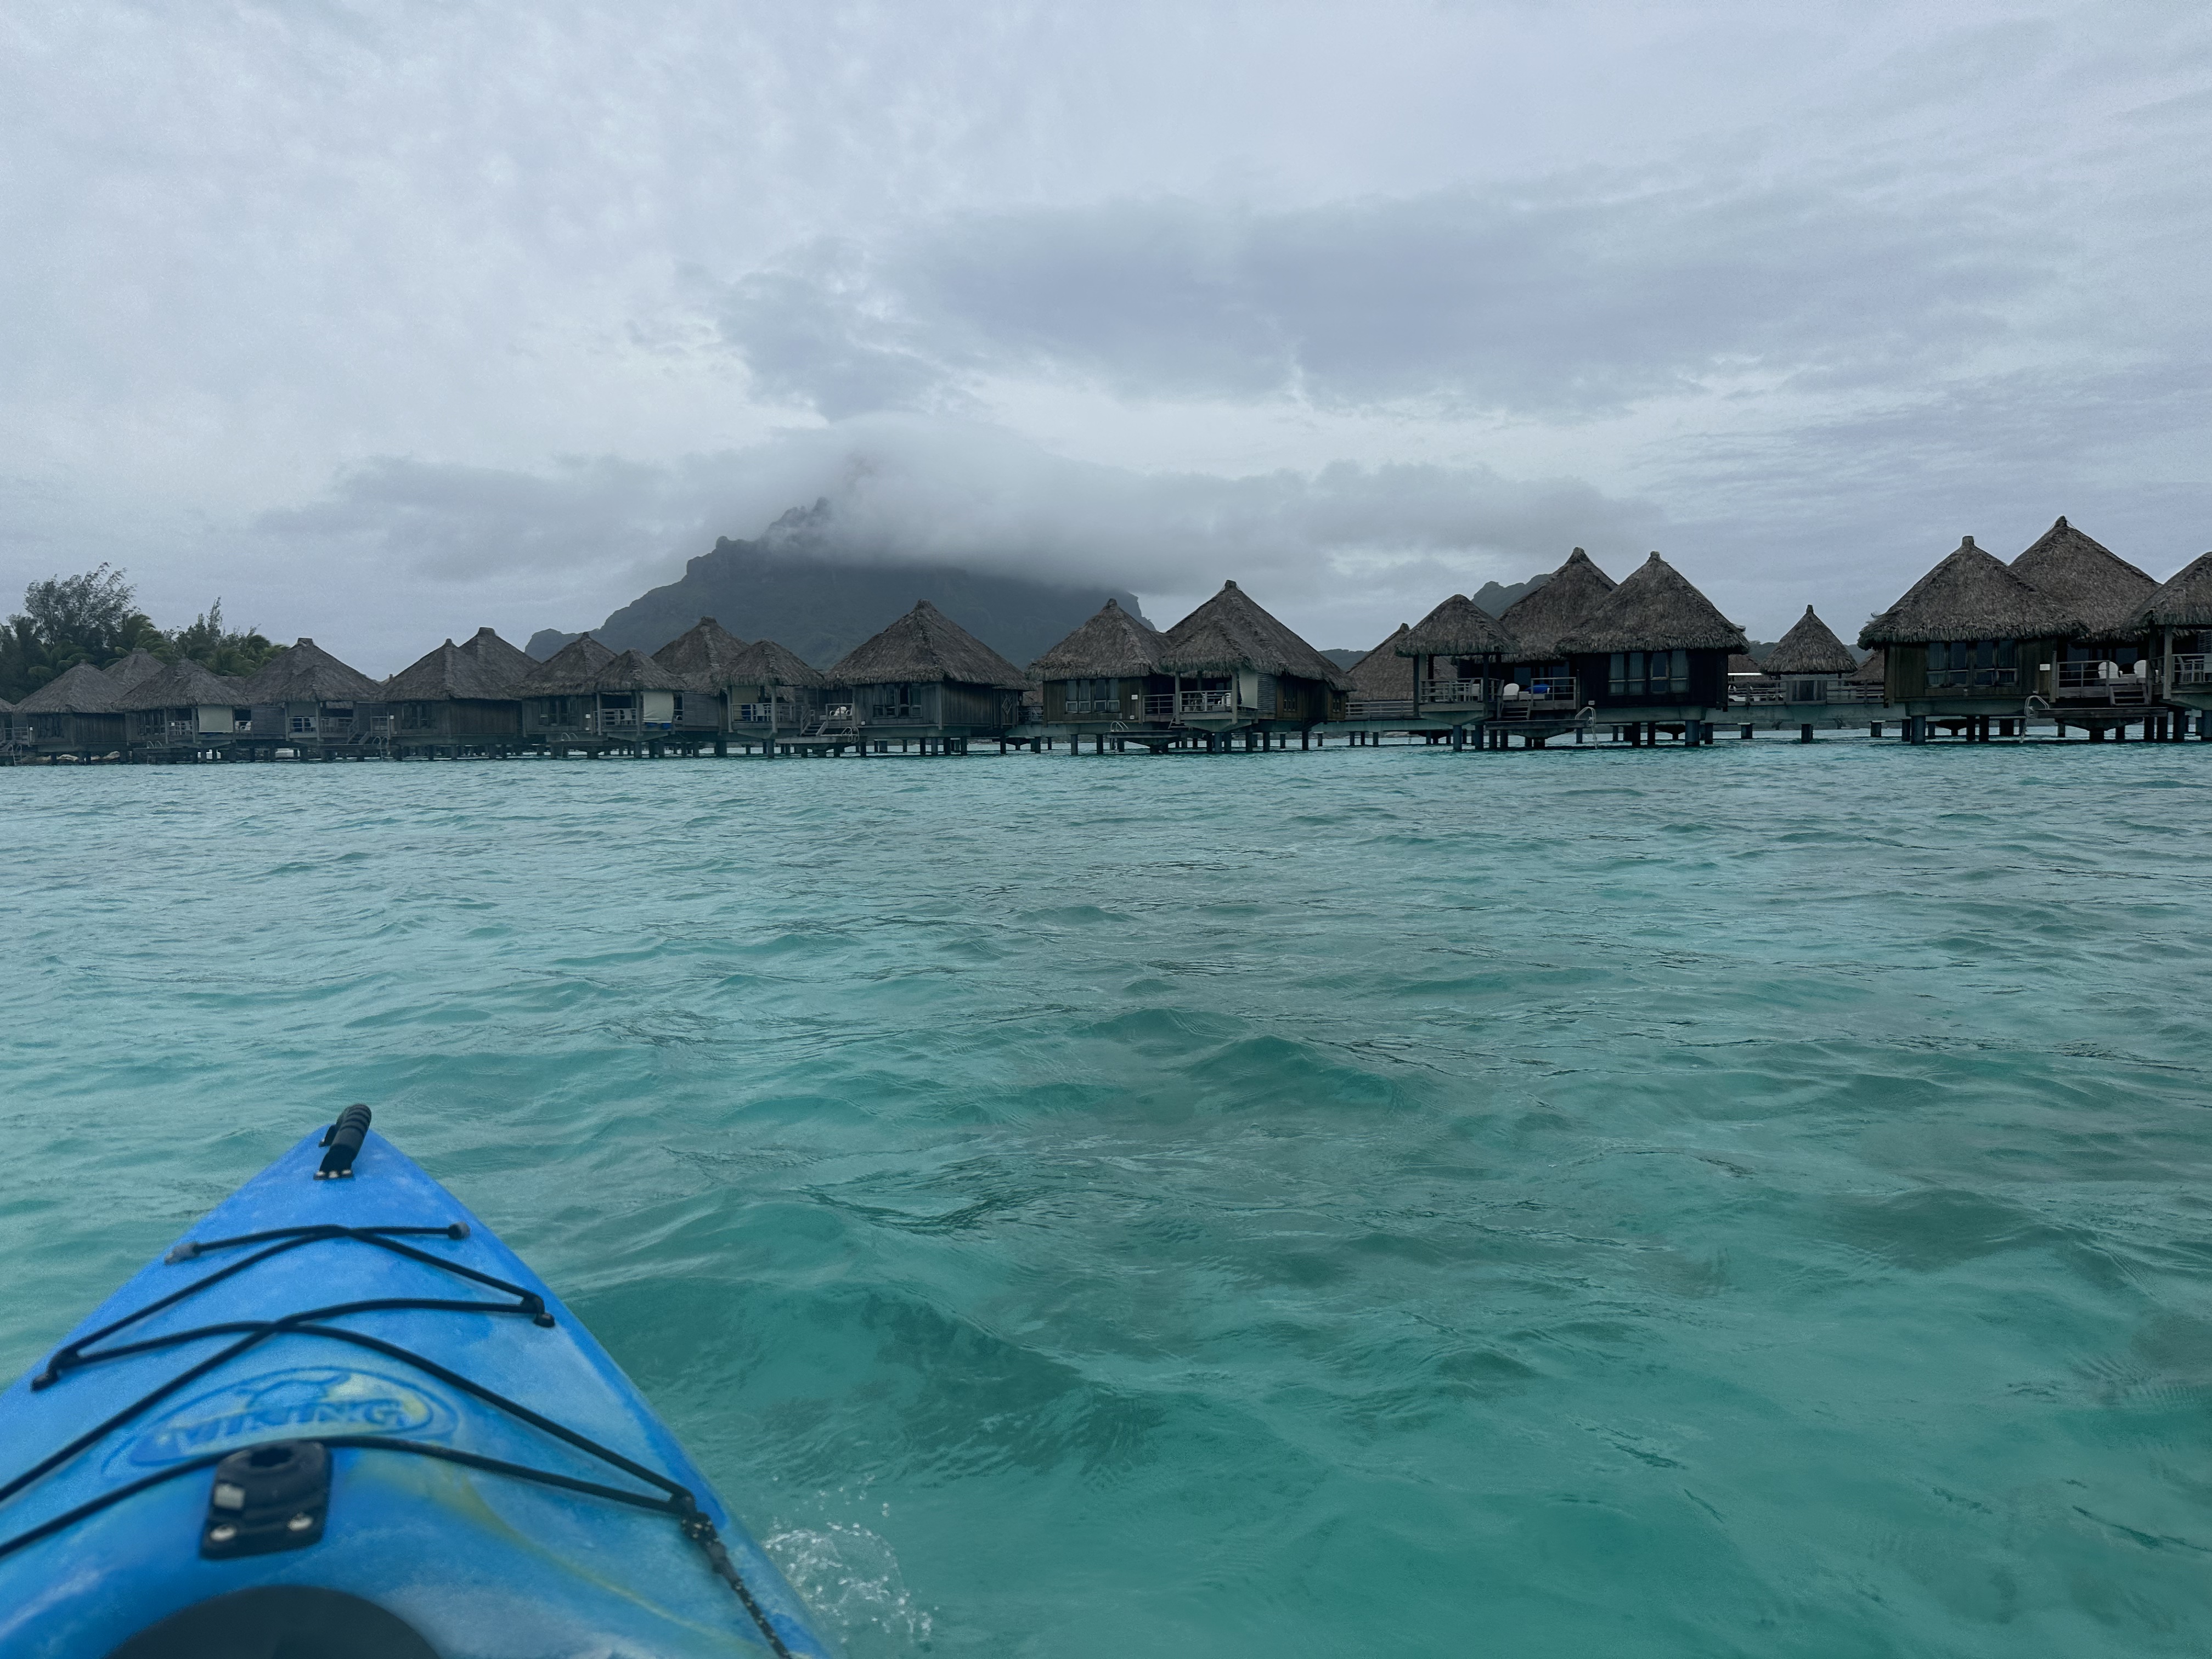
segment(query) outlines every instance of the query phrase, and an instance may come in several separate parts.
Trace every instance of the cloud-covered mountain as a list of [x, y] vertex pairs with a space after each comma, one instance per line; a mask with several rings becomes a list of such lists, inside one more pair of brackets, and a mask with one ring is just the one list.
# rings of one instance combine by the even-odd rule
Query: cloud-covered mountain
[[[1109, 598], [1140, 615], [1139, 599], [1127, 590], [969, 569], [949, 563], [890, 561], [838, 539], [827, 500], [785, 514], [757, 541], [719, 538], [712, 552], [690, 559], [681, 579], [651, 590], [610, 615], [592, 634], [611, 648], [652, 652], [708, 615], [743, 639], [774, 638], [816, 666], [826, 667], [924, 598], [1016, 665], [1026, 665], [1081, 623]], [[528, 641], [532, 654], [547, 658], [577, 635], [544, 629]]]

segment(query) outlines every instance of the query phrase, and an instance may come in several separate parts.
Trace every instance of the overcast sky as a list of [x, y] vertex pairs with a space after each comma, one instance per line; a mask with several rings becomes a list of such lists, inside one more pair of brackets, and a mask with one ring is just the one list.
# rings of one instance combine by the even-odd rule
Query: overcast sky
[[819, 497], [868, 545], [1125, 584], [1165, 623], [1229, 575], [1322, 646], [1366, 645], [1449, 592], [1553, 567], [1577, 544], [1620, 576], [1656, 547], [1758, 636], [1773, 638], [1809, 601], [1847, 635], [1966, 534], [2010, 557], [2061, 513], [2160, 578], [2212, 544], [2212, 7], [2157, 4], [1391, 3], [15, 3], [0, 19], [0, 599], [35, 577], [109, 561], [127, 567], [159, 621], [179, 621], [220, 593], [229, 614], [388, 672], [447, 635], [587, 625], [707, 547]]

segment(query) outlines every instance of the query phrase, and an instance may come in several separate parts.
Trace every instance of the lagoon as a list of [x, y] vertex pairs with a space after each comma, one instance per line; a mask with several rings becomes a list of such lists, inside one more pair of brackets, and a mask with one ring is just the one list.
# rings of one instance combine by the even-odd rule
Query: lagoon
[[278, 1149], [352, 1100], [532, 1260], [630, 1371], [854, 1655], [977, 1655], [2133, 1656], [2202, 1652], [2212, 1633], [2205, 1471], [2212, 1448], [2212, 912], [2206, 759], [2195, 746], [1931, 747], [1856, 741], [1481, 755], [1389, 749], [1222, 756], [21, 769], [0, 774], [6, 976], [0, 1357], [11, 1375]]

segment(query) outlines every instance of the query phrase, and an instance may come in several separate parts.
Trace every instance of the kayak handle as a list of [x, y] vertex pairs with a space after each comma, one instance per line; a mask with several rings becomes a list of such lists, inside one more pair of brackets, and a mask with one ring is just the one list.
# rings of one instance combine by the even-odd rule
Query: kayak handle
[[321, 1145], [328, 1149], [315, 1176], [317, 1180], [346, 1178], [352, 1176], [354, 1162], [362, 1148], [373, 1115], [368, 1105], [357, 1103], [346, 1108], [327, 1130]]

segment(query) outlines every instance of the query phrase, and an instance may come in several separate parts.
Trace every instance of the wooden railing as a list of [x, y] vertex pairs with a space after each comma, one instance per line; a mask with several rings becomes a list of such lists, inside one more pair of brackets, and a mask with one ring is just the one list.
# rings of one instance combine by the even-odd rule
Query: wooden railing
[[2140, 706], [2149, 702], [2148, 677], [2126, 672], [2109, 661], [2091, 662], [2063, 662], [2057, 665], [2056, 700], [2068, 704], [2103, 703], [2116, 706]]

